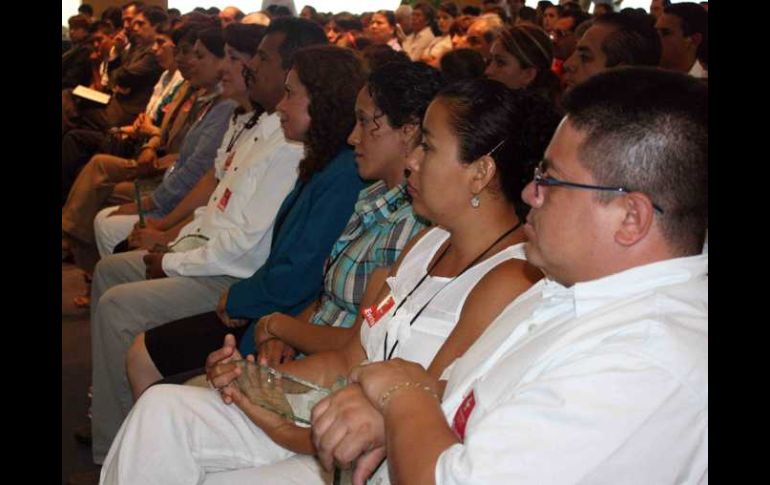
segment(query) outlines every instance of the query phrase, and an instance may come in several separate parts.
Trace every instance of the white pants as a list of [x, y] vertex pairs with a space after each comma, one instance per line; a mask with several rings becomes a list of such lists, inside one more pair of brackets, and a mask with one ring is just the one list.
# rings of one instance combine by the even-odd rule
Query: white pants
[[303, 485], [329, 485], [332, 481], [332, 474], [324, 471], [320, 464], [312, 455], [294, 455], [286, 459], [273, 464], [252, 468], [208, 474], [205, 478], [203, 485], [254, 485], [258, 484]]
[[95, 463], [102, 463], [111, 443], [123, 420], [131, 408], [133, 400], [125, 369], [125, 358], [130, 345], [138, 334], [166, 323], [187, 317], [213, 311], [222, 292], [239, 280], [228, 276], [186, 277], [171, 277], [145, 280], [144, 251], [130, 251], [108, 256], [98, 263], [94, 271], [91, 296], [91, 339], [93, 396], [91, 405], [92, 415], [92, 454]]
[[101, 259], [112, 254], [115, 246], [127, 238], [136, 223], [139, 219], [138, 215], [120, 215], [109, 217], [107, 216], [117, 210], [119, 206], [114, 206], [105, 208], [98, 212], [95, 218], [94, 223], [95, 242]]
[[276, 444], [235, 405], [225, 405], [217, 391], [191, 386], [157, 385], [148, 389], [137, 402], [122, 425], [104, 462], [100, 483], [128, 485], [137, 484], [207, 484], [266, 483], [327, 484], [331, 480], [313, 457], [300, 457]]

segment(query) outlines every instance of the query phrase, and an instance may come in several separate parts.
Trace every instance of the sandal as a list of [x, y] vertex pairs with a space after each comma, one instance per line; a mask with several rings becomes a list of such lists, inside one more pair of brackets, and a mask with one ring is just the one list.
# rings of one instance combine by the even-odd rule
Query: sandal
[[86, 283], [86, 290], [84, 295], [77, 296], [73, 298], [73, 304], [78, 308], [89, 308], [91, 300], [90, 298], [91, 288], [92, 275], [84, 271], [83, 275]]

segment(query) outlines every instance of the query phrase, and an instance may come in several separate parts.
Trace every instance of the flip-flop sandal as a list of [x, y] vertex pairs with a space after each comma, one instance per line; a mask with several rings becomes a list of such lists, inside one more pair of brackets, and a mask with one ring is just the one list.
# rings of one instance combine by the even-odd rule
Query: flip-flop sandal
[[78, 308], [90, 308], [90, 299], [92, 276], [90, 273], [84, 271], [83, 276], [87, 286], [86, 290], [84, 294], [73, 298], [73, 304]]

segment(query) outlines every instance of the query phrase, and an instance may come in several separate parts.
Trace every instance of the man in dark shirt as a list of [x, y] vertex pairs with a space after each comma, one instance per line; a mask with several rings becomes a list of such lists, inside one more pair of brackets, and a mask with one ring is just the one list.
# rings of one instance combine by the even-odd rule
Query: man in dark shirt
[[89, 34], [90, 26], [86, 17], [82, 15], [74, 15], [68, 19], [69, 35], [71, 43], [71, 47], [62, 55], [62, 88], [72, 88], [80, 84], [90, 84], [91, 70], [90, 56], [92, 49], [89, 40]]

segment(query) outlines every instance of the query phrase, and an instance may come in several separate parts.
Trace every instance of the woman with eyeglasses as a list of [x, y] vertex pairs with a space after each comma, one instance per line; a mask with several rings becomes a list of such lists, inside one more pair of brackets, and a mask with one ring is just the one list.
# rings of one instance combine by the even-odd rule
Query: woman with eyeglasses
[[[437, 225], [414, 238], [384, 278], [371, 278], [353, 334], [344, 346], [277, 366], [278, 370], [328, 387], [364, 360], [380, 361], [398, 357], [421, 364], [437, 378], [450, 363], [471, 345], [487, 323], [542, 275], [524, 261], [522, 224], [526, 209], [519, 196], [535, 162], [540, 159], [559, 119], [545, 100], [532, 95], [511, 92], [500, 83], [480, 79], [444, 89], [431, 104], [420, 125], [421, 143], [407, 161], [407, 189], [416, 212]], [[259, 479], [268, 484], [288, 476], [300, 483], [324, 483], [327, 479], [314, 459], [310, 431], [253, 404], [230, 383], [241, 373], [233, 343], [226, 340], [223, 348], [211, 354], [207, 362], [208, 379], [221, 393], [221, 398], [209, 389], [156, 386], [147, 390], [125, 422], [107, 460], [102, 476], [111, 477], [119, 461], [122, 473], [141, 472], [145, 478], [166, 483], [186, 483], [203, 479], [210, 483]], [[373, 100], [378, 98], [364, 86], [355, 104], [359, 121], [351, 140], [374, 128], [391, 132], [392, 124]], [[400, 127], [394, 135], [417, 130], [414, 123]], [[215, 457], [233, 456], [236, 451], [240, 459], [223, 461]], [[249, 468], [225, 473], [206, 475], [217, 470]], [[149, 472], [147, 464], [152, 462], [164, 464]], [[387, 66], [394, 77], [400, 66]], [[372, 160], [359, 160], [361, 168]]]

